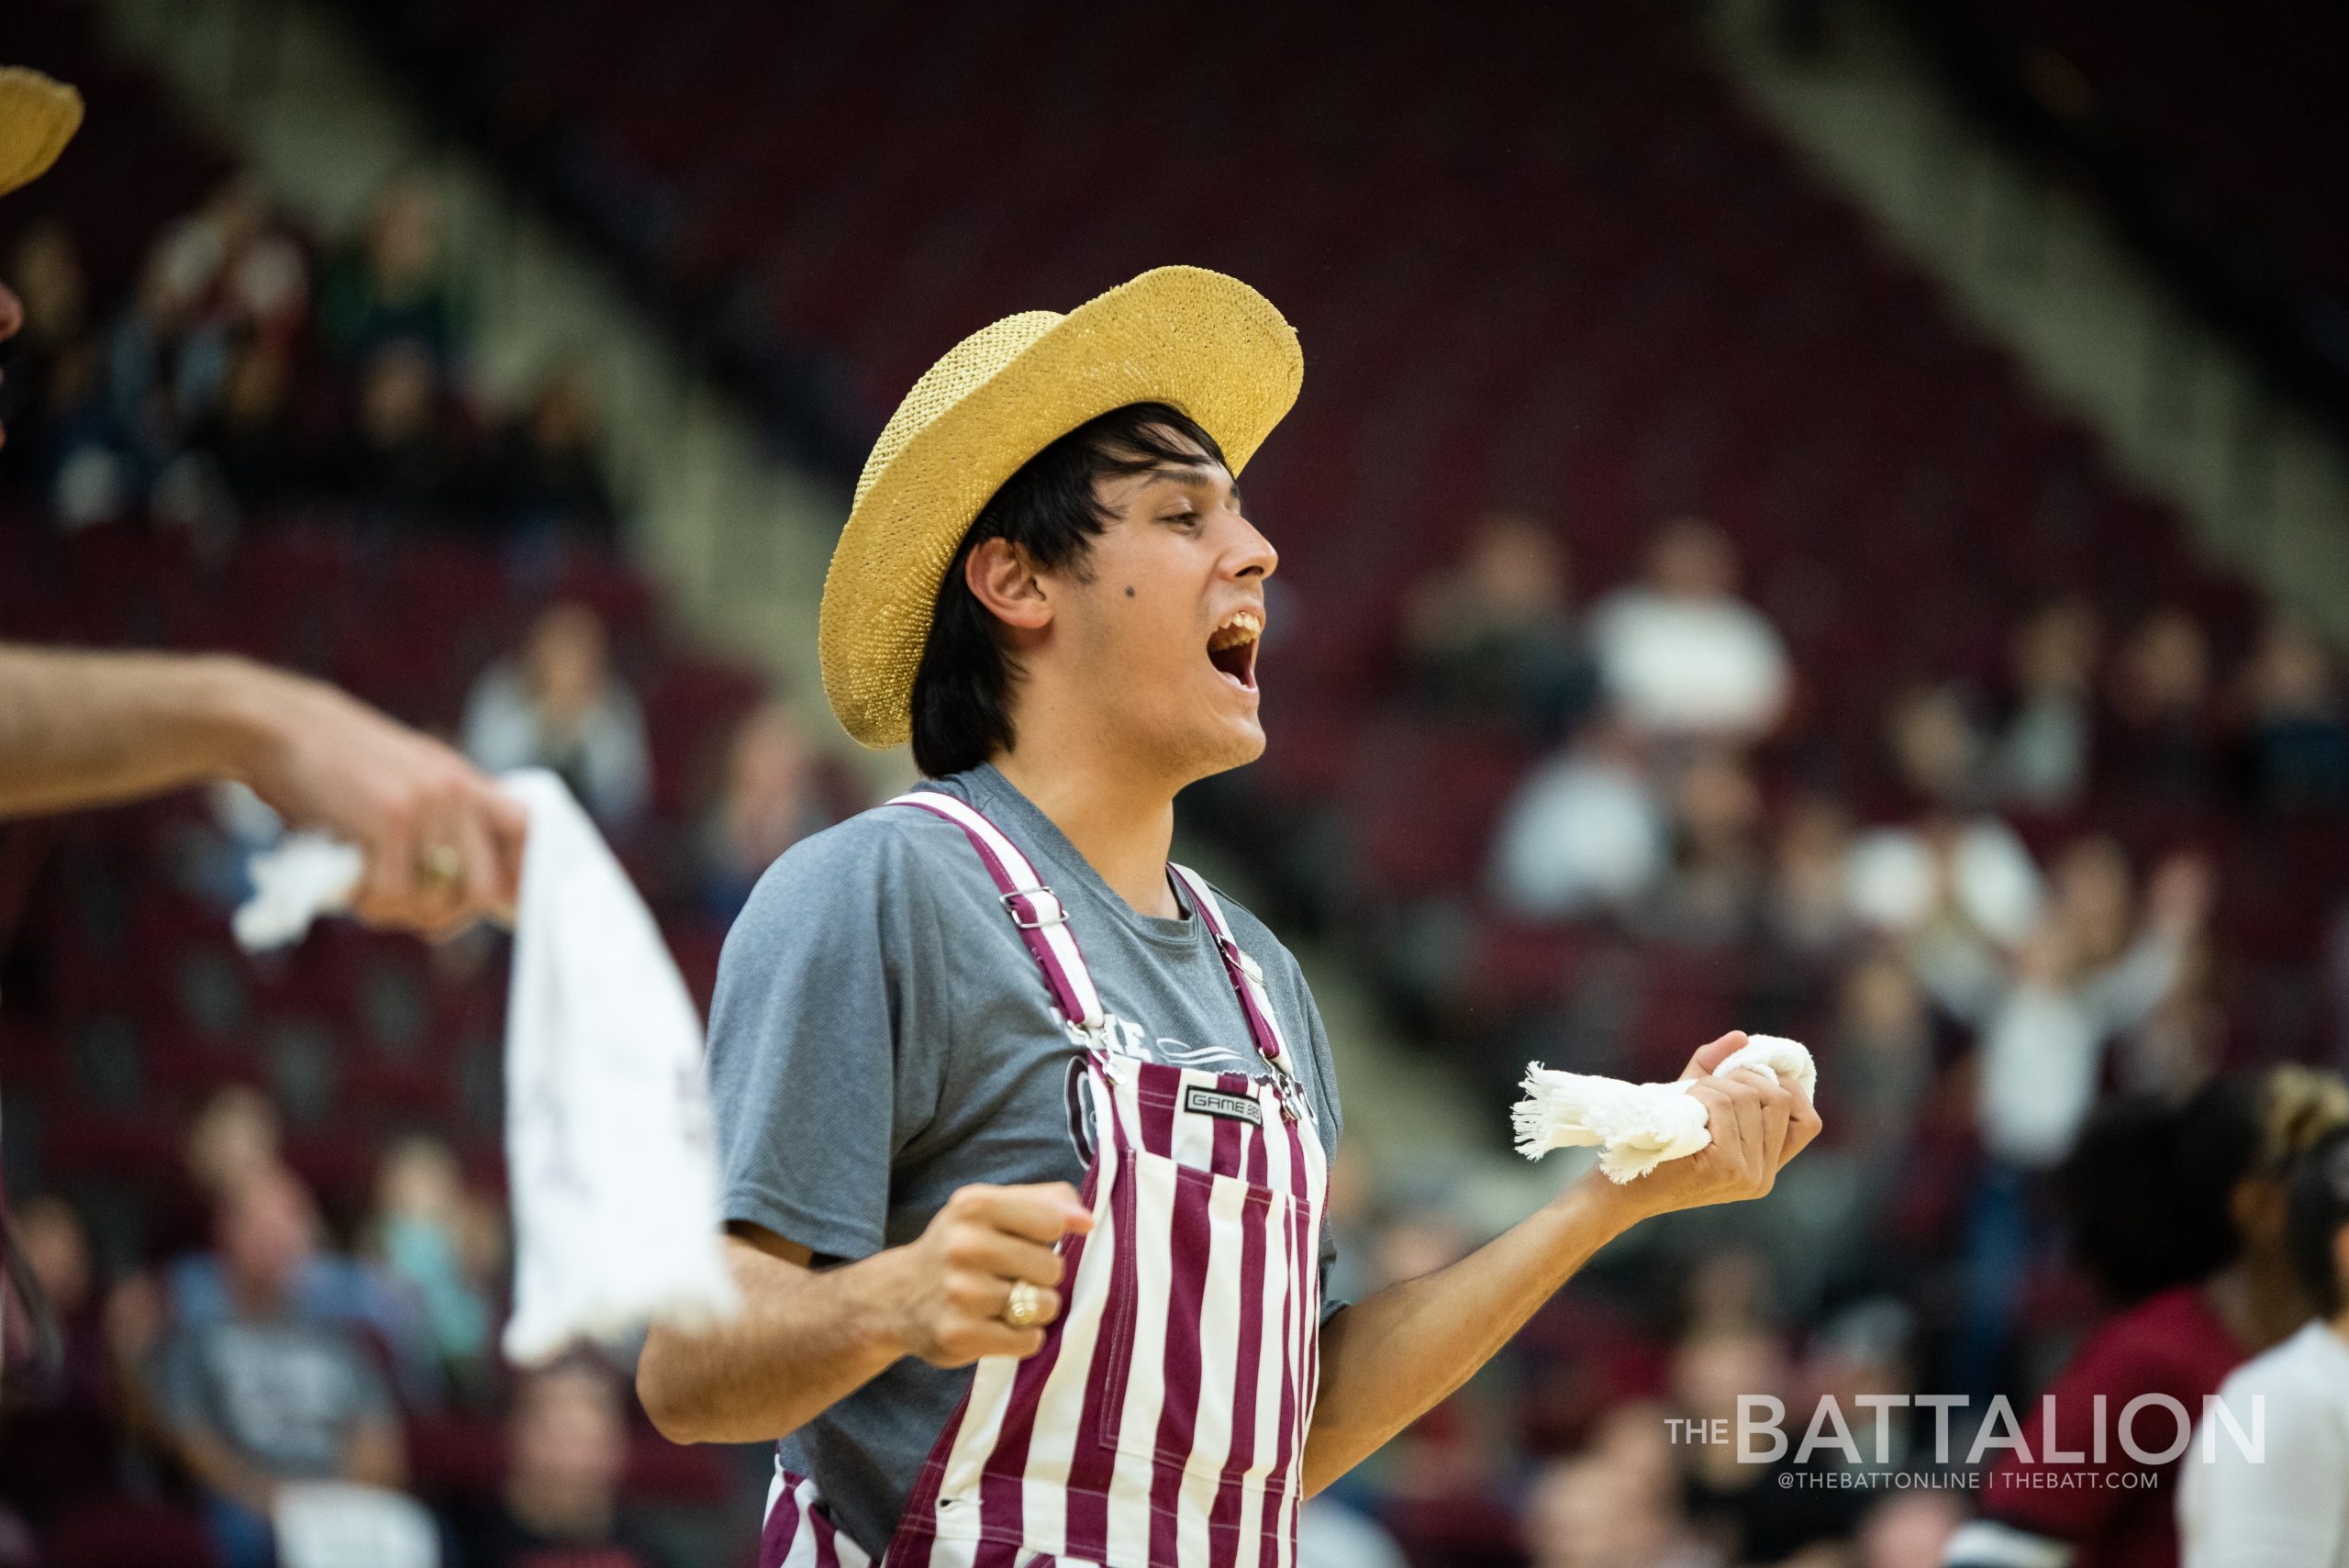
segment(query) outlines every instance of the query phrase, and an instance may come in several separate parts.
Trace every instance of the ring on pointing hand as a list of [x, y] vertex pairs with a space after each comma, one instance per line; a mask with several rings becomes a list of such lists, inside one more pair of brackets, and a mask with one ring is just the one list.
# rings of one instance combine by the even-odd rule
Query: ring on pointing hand
[[417, 866], [420, 879], [429, 884], [456, 883], [462, 880], [464, 869], [464, 856], [455, 845], [442, 843], [429, 848], [418, 852]]
[[1037, 1324], [1041, 1315], [1041, 1293], [1038, 1286], [1028, 1281], [1021, 1280], [1012, 1283], [1006, 1307], [1001, 1315], [1003, 1320], [1010, 1326], [1023, 1329]]

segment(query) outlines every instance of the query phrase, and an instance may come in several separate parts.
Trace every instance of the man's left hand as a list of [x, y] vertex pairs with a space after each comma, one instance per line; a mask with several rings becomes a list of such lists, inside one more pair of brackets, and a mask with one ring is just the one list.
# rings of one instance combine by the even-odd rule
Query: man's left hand
[[1772, 1190], [1777, 1172], [1817, 1137], [1822, 1126], [1815, 1106], [1798, 1089], [1782, 1085], [1767, 1069], [1742, 1068], [1716, 1078], [1713, 1068], [1748, 1042], [1744, 1031], [1732, 1031], [1698, 1050], [1679, 1078], [1693, 1083], [1687, 1093], [1706, 1108], [1711, 1141], [1695, 1154], [1664, 1162], [1647, 1173], [1620, 1185], [1595, 1168], [1582, 1179], [1587, 1190], [1607, 1206], [1622, 1211], [1627, 1223], [1669, 1212], [1759, 1197]]

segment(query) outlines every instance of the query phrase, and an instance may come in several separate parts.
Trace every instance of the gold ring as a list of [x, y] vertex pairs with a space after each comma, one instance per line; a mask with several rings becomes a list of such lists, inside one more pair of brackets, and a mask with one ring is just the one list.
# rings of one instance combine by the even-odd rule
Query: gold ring
[[1015, 1328], [1025, 1328], [1036, 1325], [1041, 1315], [1041, 1294], [1038, 1286], [1028, 1281], [1020, 1280], [1012, 1284], [1007, 1304], [1001, 1316], [1005, 1322]]
[[417, 869], [420, 879], [428, 883], [455, 883], [462, 880], [465, 863], [462, 852], [453, 845], [442, 843], [422, 851], [417, 857]]

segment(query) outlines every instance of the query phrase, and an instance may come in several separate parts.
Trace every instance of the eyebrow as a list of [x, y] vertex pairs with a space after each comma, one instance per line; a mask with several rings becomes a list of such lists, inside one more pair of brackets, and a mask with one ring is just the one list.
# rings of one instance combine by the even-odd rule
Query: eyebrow
[[[1204, 462], [1195, 464], [1162, 463], [1155, 465], [1143, 475], [1144, 486], [1153, 484], [1169, 484], [1192, 485], [1211, 484], [1217, 473], [1223, 472], [1219, 466]], [[1230, 501], [1235, 510], [1242, 509], [1241, 489], [1237, 479], [1230, 479]]]

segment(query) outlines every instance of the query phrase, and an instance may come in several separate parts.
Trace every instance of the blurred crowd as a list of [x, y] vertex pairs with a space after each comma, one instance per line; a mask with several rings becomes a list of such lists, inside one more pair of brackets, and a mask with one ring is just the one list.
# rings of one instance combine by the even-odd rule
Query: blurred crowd
[[499, 1371], [492, 1334], [502, 1319], [507, 1261], [503, 1199], [465, 1186], [451, 1150], [430, 1138], [409, 1138], [385, 1151], [355, 1249], [335, 1246], [309, 1189], [282, 1161], [276, 1111], [257, 1091], [229, 1086], [206, 1106], [186, 1141], [186, 1188], [158, 1263], [102, 1282], [81, 1214], [61, 1196], [35, 1196], [16, 1216], [27, 1258], [55, 1311], [61, 1340], [48, 1368], [12, 1375], [11, 1407], [0, 1430], [0, 1562], [39, 1562], [33, 1541], [88, 1498], [186, 1494], [199, 1507], [211, 1555], [228, 1568], [273, 1562], [268, 1519], [283, 1487], [339, 1479], [398, 1490], [411, 1483], [411, 1424], [502, 1411], [505, 1441], [484, 1473], [453, 1474], [447, 1453], [417, 1452], [442, 1507], [450, 1562], [484, 1567], [547, 1562], [549, 1552], [612, 1568], [662, 1568], [674, 1561], [640, 1531], [620, 1499], [632, 1440], [625, 1369], [587, 1355], [518, 1375]]
[[[640, 601], [601, 462], [596, 391], [581, 365], [557, 366], [510, 417], [492, 412], [470, 389], [464, 307], [430, 187], [404, 180], [385, 190], [350, 244], [323, 246], [239, 182], [161, 230], [119, 291], [89, 273], [70, 229], [44, 221], [0, 250], [28, 320], [6, 363], [7, 450], [0, 465], [0, 559], [40, 580], [113, 540], [173, 543], [190, 599], [235, 589], [257, 550], [296, 538], [346, 540], [361, 591], [389, 592], [421, 551], [441, 551], [471, 612], [461, 649], [397, 647], [409, 665], [456, 670], [450, 698], [418, 687], [404, 715], [441, 730], [487, 770], [543, 766], [559, 773], [603, 827], [665, 923], [696, 986], [706, 986], [718, 938], [764, 868], [792, 842], [863, 805], [856, 785], [810, 743], [798, 707], [728, 672], [703, 691], [675, 679], [693, 651], [623, 609]], [[331, 1097], [338, 1064], [377, 1023], [408, 1034], [445, 1027], [449, 1009], [426, 994], [378, 984], [344, 1038], [264, 1040], [252, 992], [271, 977], [171, 946], [147, 951], [163, 986], [212, 996], [190, 1006], [256, 1035], [203, 1065], [217, 1083], [194, 1112], [161, 1112], [180, 1155], [126, 1213], [102, 1181], [19, 1186], [9, 1195], [25, 1259], [56, 1312], [60, 1340], [27, 1367], [35, 1322], [3, 1291], [10, 1359], [0, 1415], [0, 1565], [73, 1561], [271, 1562], [271, 1516], [291, 1485], [347, 1480], [419, 1498], [451, 1564], [666, 1568], [743, 1543], [757, 1501], [724, 1463], [662, 1444], [636, 1408], [626, 1360], [586, 1355], [520, 1374], [496, 1352], [511, 1283], [493, 1091], [484, 1115], [430, 1132], [432, 1118]], [[214, 932], [244, 893], [243, 851], [279, 830], [257, 800], [222, 790], [166, 820], [128, 874], [193, 898]], [[495, 939], [480, 931], [428, 955], [417, 983], [501, 1001]], [[58, 1011], [39, 1039], [47, 982], [18, 985], [24, 957], [0, 940], [12, 1018], [46, 1054], [72, 1055], [89, 1021]], [[292, 605], [283, 648], [246, 628], [253, 651], [347, 679], [332, 628], [313, 639]], [[61, 855], [62, 907], [117, 897], [101, 864]], [[409, 1075], [456, 1076], [461, 1041], [420, 1042]], [[143, 1017], [103, 1020], [133, 1051], [159, 1050], [162, 1025]], [[39, 1117], [10, 1128], [12, 1162], [39, 1143]], [[693, 712], [647, 717], [655, 684]], [[320, 1147], [333, 1116], [351, 1123], [340, 1149]], [[132, 636], [171, 633], [131, 606]], [[51, 1079], [14, 1060], [14, 1089]]]
[[[1733, 541], [1701, 517], [1661, 526], [1635, 581], [1578, 604], [1563, 534], [1538, 517], [1494, 515], [1405, 604], [1397, 643], [1417, 701], [1449, 722], [1467, 717], [1530, 744], [1534, 758], [1496, 818], [1480, 889], [1452, 890], [1341, 935], [1388, 954], [1404, 1012], [1497, 1105], [1528, 1062], [1639, 1077], [1669, 1076], [1692, 1043], [1731, 1024], [1804, 1038], [1819, 1054], [1826, 1137], [1734, 1226], [1678, 1216], [1623, 1258], [1604, 1253], [1485, 1375], [1340, 1490], [1392, 1525], [1417, 1561], [1619, 1564], [1932, 1565], [1986, 1494], [1899, 1429], [1886, 1470], [1943, 1479], [1879, 1490], [1802, 1486], [1672, 1425], [1734, 1411], [1739, 1394], [1782, 1397], [1795, 1439], [1817, 1397], [1931, 1392], [2019, 1403], [2050, 1383], [2115, 1310], [2210, 1281], [2227, 1259], [2272, 1313], [2210, 1330], [2210, 1313], [2176, 1307], [2211, 1341], [2216, 1377], [2312, 1310], [2277, 1262], [2277, 1238], [2209, 1218], [2210, 1195], [2254, 1176], [2249, 1155], [2168, 1191], [2176, 1162], [2100, 1125], [2246, 1121], [2240, 1095], [2276, 1058], [2255, 1018], [2229, 1017], [2220, 979], [2229, 953], [2212, 917], [2228, 824], [2337, 835], [2349, 803], [2349, 739], [2337, 661], [2312, 631], [2279, 610], [2232, 666], [2189, 612], [2163, 606], [2116, 628], [2085, 599], [2057, 598], [2017, 617], [2003, 669], [1891, 686], [1868, 756], [1821, 745], [1799, 719], [1821, 685], [1882, 682], [1880, 673], [1798, 669], [1770, 617], [1742, 595]], [[1340, 1190], [1357, 1293], [1442, 1265], [1483, 1240], [1476, 1196], [1456, 1183], [1362, 1174]], [[1481, 942], [1528, 937], [1557, 973], [1553, 995], [1526, 1006], [1480, 992]], [[2349, 1113], [2334, 1062], [2290, 1151]], [[2173, 1492], [2149, 1493], [2165, 1529]]]
[[591, 380], [580, 363], [549, 370], [525, 406], [507, 417], [488, 415], [466, 384], [464, 304], [445, 250], [442, 214], [429, 184], [403, 180], [384, 192], [354, 241], [322, 251], [242, 181], [228, 183], [153, 242], [123, 299], [100, 298], [68, 228], [50, 221], [23, 235], [5, 257], [27, 316], [10, 380], [11, 484], [39, 494], [58, 526], [72, 529], [130, 517], [188, 529], [216, 552], [244, 517], [330, 504], [362, 527], [390, 531], [432, 529], [492, 540], [560, 539], [612, 543], [618, 519], [597, 455], [602, 423]]

